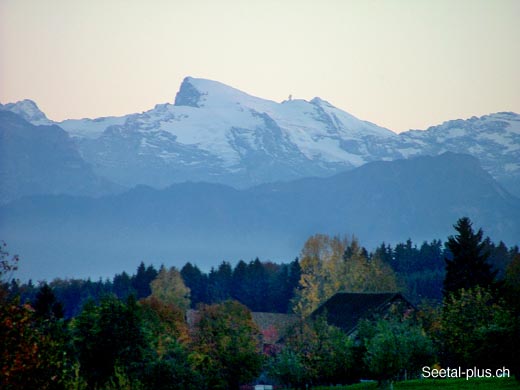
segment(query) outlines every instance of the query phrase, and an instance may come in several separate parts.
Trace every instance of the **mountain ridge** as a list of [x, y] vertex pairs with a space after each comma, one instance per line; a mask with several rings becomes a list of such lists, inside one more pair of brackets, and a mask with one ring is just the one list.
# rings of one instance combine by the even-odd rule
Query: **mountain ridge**
[[[158, 104], [150, 110], [125, 116], [75, 120], [71, 119], [55, 123], [69, 133], [82, 157], [98, 175], [127, 188], [141, 183], [157, 188], [189, 180], [213, 182], [244, 188], [275, 181], [284, 181], [313, 176], [324, 177], [355, 168], [372, 161], [387, 161], [423, 155], [437, 155], [447, 151], [472, 154], [482, 162], [483, 167], [511, 192], [520, 195], [520, 114], [502, 112], [461, 120], [448, 121], [424, 130], [412, 130], [398, 134], [369, 122], [361, 120], [320, 98], [307, 101], [299, 99], [289, 100], [280, 103], [256, 97], [216, 81], [186, 77], [183, 81], [173, 103]], [[0, 109], [20, 110], [23, 105], [0, 106]]]
[[296, 258], [307, 237], [317, 233], [356, 235], [364, 246], [372, 249], [383, 242], [394, 243], [410, 238], [415, 242], [445, 238], [452, 233], [452, 226], [461, 216], [467, 216], [495, 241], [502, 240], [509, 245], [518, 244], [520, 235], [520, 200], [507, 192], [485, 171], [474, 157], [451, 153], [441, 155], [386, 162], [375, 162], [326, 178], [305, 178], [290, 182], [271, 183], [240, 190], [222, 184], [208, 183], [177, 183], [163, 189], [140, 186], [121, 194], [94, 198], [62, 195], [26, 197], [0, 207], [0, 236], [23, 258], [27, 268], [20, 270], [21, 277], [51, 277], [73, 275], [103, 276], [125, 269], [131, 270], [140, 260], [177, 265], [191, 261], [206, 269], [223, 260], [235, 261], [257, 257], [278, 261]]
[[82, 159], [72, 140], [66, 132], [55, 124], [35, 126], [13, 112], [0, 110], [0, 204], [5, 203], [22, 196], [37, 194], [81, 194], [95, 196], [120, 191], [122, 188], [95, 174], [91, 166]]

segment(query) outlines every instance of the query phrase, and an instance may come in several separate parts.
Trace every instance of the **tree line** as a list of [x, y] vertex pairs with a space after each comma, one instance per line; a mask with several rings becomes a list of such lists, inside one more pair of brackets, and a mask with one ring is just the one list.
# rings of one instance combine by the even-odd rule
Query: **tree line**
[[[307, 240], [298, 259], [286, 264], [263, 262], [258, 259], [248, 262], [240, 261], [234, 267], [226, 261], [206, 273], [189, 262], [179, 269], [140, 264], [135, 274], [119, 273], [111, 281], [57, 280], [35, 286], [12, 278], [19, 257], [9, 255], [4, 243], [0, 253], [0, 328], [0, 384], [2, 388], [83, 389], [230, 389], [259, 379], [293, 387], [355, 382], [363, 378], [375, 378], [383, 387], [395, 379], [418, 376], [422, 366], [450, 366], [496, 368], [505, 366], [518, 376], [520, 364], [518, 360], [520, 325], [520, 258], [518, 247], [508, 248], [502, 243], [496, 245], [479, 230], [475, 231], [469, 218], [461, 218], [454, 226], [456, 233], [442, 245], [438, 239], [418, 247], [410, 241], [392, 246], [384, 243], [371, 254], [353, 238], [317, 234]], [[359, 324], [355, 337], [327, 323], [325, 318], [311, 316], [315, 309], [338, 291], [362, 292], [403, 291], [416, 305], [415, 311], [365, 319]], [[262, 333], [252, 319], [251, 311], [295, 313], [297, 319], [277, 350], [262, 350]]]
[[[189, 290], [190, 307], [194, 309], [201, 303], [209, 304], [222, 302], [226, 300], [236, 300], [247, 306], [252, 311], [286, 313], [290, 311], [291, 300], [300, 278], [300, 267], [298, 258], [289, 263], [281, 264], [270, 262], [262, 262], [257, 258], [249, 263], [241, 260], [234, 266], [225, 260], [216, 267], [212, 267], [206, 274], [198, 266], [188, 262], [180, 270], [182, 281]], [[49, 283], [43, 282], [36, 285], [31, 281], [23, 283], [15, 279], [10, 280], [9, 285], [5, 286], [11, 296], [19, 295], [22, 302], [34, 302], [38, 291], [45, 285], [49, 286], [63, 306], [65, 318], [71, 318], [79, 314], [86, 301], [99, 302], [103, 296], [112, 295], [124, 301], [132, 294], [137, 300], [148, 297], [151, 293], [151, 284], [165, 267], [163, 266], [158, 269], [152, 265], [146, 265], [142, 261], [132, 276], [125, 272], [115, 275], [112, 280], [70, 279], [55, 279]]]
[[[239, 301], [252, 311], [284, 313], [292, 312], [295, 296], [299, 294], [302, 260], [309, 274], [325, 278], [322, 272], [310, 268], [308, 253], [313, 250], [333, 251], [332, 248], [323, 249], [336, 239], [336, 258], [343, 263], [349, 263], [349, 269], [339, 272], [333, 271], [338, 279], [343, 280], [342, 289], [346, 291], [361, 291], [353, 285], [345, 284], [348, 278], [367, 278], [379, 268], [388, 268], [392, 272], [385, 272], [386, 277], [392, 274], [393, 282], [389, 285], [377, 276], [372, 283], [383, 287], [385, 291], [403, 291], [410, 301], [416, 304], [424, 300], [442, 301], [442, 285], [445, 277], [445, 259], [452, 256], [449, 247], [440, 240], [425, 241], [419, 246], [410, 240], [392, 245], [383, 243], [372, 252], [368, 252], [355, 237], [334, 237], [318, 234], [307, 240], [299, 257], [288, 263], [278, 264], [257, 259], [247, 262], [241, 260], [234, 265], [224, 260], [216, 267], [212, 267], [209, 272], [204, 272], [195, 264], [188, 262], [180, 270], [183, 281], [190, 292], [190, 307], [194, 309], [200, 303], [212, 304], [230, 299]], [[141, 262], [133, 275], [123, 272], [110, 279], [93, 281], [89, 279], [55, 279], [48, 283], [44, 282], [36, 284], [29, 280], [26, 284], [12, 278], [8, 289], [12, 295], [21, 295], [21, 302], [33, 302], [38, 291], [43, 284], [48, 284], [64, 307], [64, 316], [69, 319], [77, 315], [86, 301], [92, 299], [97, 303], [103, 296], [112, 294], [123, 300], [132, 295], [138, 300], [151, 295], [150, 284], [161, 271], [155, 267]], [[520, 252], [518, 246], [508, 248], [501, 240], [497, 245], [487, 237], [482, 240], [482, 249], [487, 255], [488, 262], [497, 273], [497, 278], [504, 278], [506, 268]]]

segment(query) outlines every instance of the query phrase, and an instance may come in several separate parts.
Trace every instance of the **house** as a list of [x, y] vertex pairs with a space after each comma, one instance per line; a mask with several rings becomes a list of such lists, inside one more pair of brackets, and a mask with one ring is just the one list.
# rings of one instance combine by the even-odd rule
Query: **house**
[[264, 354], [269, 355], [273, 355], [280, 351], [281, 345], [281, 341], [283, 338], [296, 323], [298, 319], [298, 316], [291, 314], [260, 312], [252, 312], [252, 319], [258, 327], [262, 336], [262, 349]]
[[[324, 315], [328, 323], [341, 329], [351, 337], [356, 337], [359, 322], [364, 319], [384, 318], [395, 315], [406, 316], [415, 310], [414, 306], [399, 293], [355, 293], [339, 292], [330, 298], [311, 314], [310, 320]], [[261, 338], [259, 340], [263, 354], [270, 356], [274, 356], [282, 350], [284, 344], [296, 330], [302, 319], [298, 315], [292, 314], [261, 312], [251, 312], [251, 318], [260, 331]], [[274, 384], [270, 384], [271, 380], [264, 371], [256, 380], [249, 384], [243, 384], [240, 390], [273, 389], [277, 388]], [[186, 314], [186, 320], [190, 329], [194, 327], [200, 315], [197, 310], [189, 310]]]
[[357, 293], [339, 292], [330, 298], [311, 314], [311, 318], [316, 318], [324, 314], [328, 323], [341, 329], [346, 332], [349, 336], [355, 336], [357, 332], [357, 327], [361, 319], [373, 319], [379, 317], [387, 317], [391, 315], [405, 316], [416, 309], [401, 293]]
[[[360, 293], [338, 292], [326, 301], [313, 312], [309, 318], [314, 319], [325, 314], [327, 322], [331, 325], [338, 327], [351, 336], [355, 336], [359, 320], [366, 319], [383, 318], [393, 315], [405, 316], [416, 309], [402, 294], [394, 292], [382, 293]], [[290, 314], [263, 312], [252, 312], [251, 317], [260, 330], [262, 338], [262, 348], [264, 353], [271, 355], [279, 351], [286, 336], [291, 333], [293, 326], [297, 324], [299, 317], [294, 314]], [[187, 310], [186, 317], [189, 328], [192, 329], [200, 313], [195, 310]]]
[[[257, 326], [260, 332], [261, 336], [260, 340], [263, 353], [269, 355], [277, 354], [281, 347], [281, 340], [290, 330], [297, 321], [298, 316], [291, 314], [264, 312], [251, 312], [251, 316], [253, 321]], [[200, 311], [191, 309], [186, 312], [185, 319], [189, 329], [193, 330], [197, 322], [200, 318]]]

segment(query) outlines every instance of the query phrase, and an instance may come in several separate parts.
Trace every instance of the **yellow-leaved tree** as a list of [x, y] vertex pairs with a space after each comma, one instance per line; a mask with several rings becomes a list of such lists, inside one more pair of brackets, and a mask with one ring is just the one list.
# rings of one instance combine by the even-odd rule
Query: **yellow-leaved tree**
[[293, 311], [305, 317], [309, 315], [328, 299], [338, 292], [386, 292], [398, 290], [397, 278], [391, 267], [376, 256], [369, 257], [365, 249], [360, 246], [356, 238], [351, 238], [336, 236], [332, 237], [324, 234], [316, 234], [308, 239], [304, 245], [300, 257], [301, 277], [293, 301]]
[[171, 267], [169, 270], [162, 266], [156, 278], [151, 282], [150, 286], [152, 291], [151, 296], [161, 301], [166, 304], [171, 304], [178, 307], [184, 311], [188, 310], [190, 306], [190, 289], [185, 284], [179, 271], [175, 267]]

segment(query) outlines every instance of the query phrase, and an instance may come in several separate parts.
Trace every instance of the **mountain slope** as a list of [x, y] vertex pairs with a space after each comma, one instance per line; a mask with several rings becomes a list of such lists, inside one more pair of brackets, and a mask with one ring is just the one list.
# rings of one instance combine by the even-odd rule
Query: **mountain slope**
[[[66, 120], [57, 124], [67, 131], [74, 140], [80, 154], [99, 176], [129, 187], [139, 184], [162, 188], [189, 180], [227, 184], [241, 189], [264, 183], [284, 181], [313, 176], [324, 177], [357, 167], [372, 161], [387, 161], [422, 155], [437, 155], [447, 151], [470, 154], [479, 159], [486, 170], [510, 191], [520, 197], [520, 115], [513, 113], [498, 113], [470, 119], [450, 121], [423, 131], [415, 130], [397, 134], [368, 122], [360, 120], [319, 98], [308, 100], [290, 100], [279, 103], [255, 97], [216, 81], [187, 77], [181, 85], [173, 104], [159, 104], [149, 111], [124, 116], [92, 119]], [[32, 101], [3, 105], [0, 110], [13, 110], [38, 124], [48, 120]]]
[[393, 137], [393, 133], [370, 123], [359, 120], [319, 99], [314, 99], [310, 102], [295, 100], [278, 103], [254, 97], [218, 82], [200, 79], [186, 78], [176, 96], [175, 104], [162, 104], [149, 111], [120, 118], [101, 118], [97, 120], [64, 121], [60, 125], [76, 138], [82, 155], [102, 175], [124, 185], [145, 184], [161, 188], [172, 183], [190, 180], [224, 183], [241, 188], [260, 183], [310, 176], [321, 176], [357, 166], [371, 159], [369, 151], [374, 139]]
[[456, 120], [448, 121], [438, 126], [433, 126], [424, 131], [415, 130], [400, 134], [400, 145], [395, 148], [405, 157], [417, 155], [436, 155], [448, 151], [458, 153], [465, 153], [470, 154], [478, 158], [484, 169], [515, 194], [520, 195], [520, 115], [509, 112], [502, 112], [479, 117], [473, 117], [467, 120]]
[[18, 115], [27, 121], [35, 125], [51, 125], [55, 123], [49, 120], [46, 116], [38, 107], [34, 101], [26, 99], [15, 103], [9, 103], [4, 105], [0, 104], [0, 111], [10, 111]]
[[448, 153], [437, 157], [421, 157], [408, 160], [369, 163], [362, 167], [327, 178], [313, 178], [254, 187], [246, 190], [238, 190], [218, 184], [198, 183], [177, 184], [161, 190], [141, 186], [123, 194], [95, 199], [64, 196], [27, 198], [0, 208], [0, 234], [23, 259], [21, 274], [26, 277], [45, 277], [73, 275], [105, 276], [124, 269], [132, 270], [140, 260], [179, 265], [191, 260], [205, 268], [224, 260], [250, 259], [259, 256], [264, 259], [289, 260], [297, 256], [306, 238], [318, 232], [334, 234], [356, 234], [363, 244], [372, 248], [382, 242], [394, 242], [411, 238], [416, 242], [436, 238], [445, 239], [452, 231], [452, 226], [459, 217], [468, 216], [495, 240], [503, 240], [509, 245], [518, 244], [520, 235], [520, 200], [507, 193], [472, 157]]
[[81, 158], [73, 142], [65, 131], [57, 126], [35, 126], [20, 117], [12, 112], [0, 110], [0, 203], [4, 203], [25, 195], [46, 194], [74, 194], [99, 195], [115, 190], [119, 187], [96, 176], [89, 165]]

